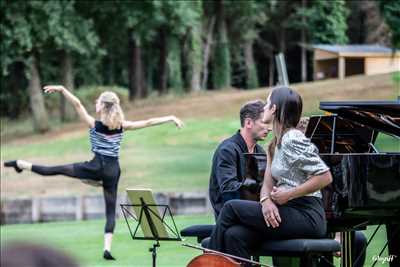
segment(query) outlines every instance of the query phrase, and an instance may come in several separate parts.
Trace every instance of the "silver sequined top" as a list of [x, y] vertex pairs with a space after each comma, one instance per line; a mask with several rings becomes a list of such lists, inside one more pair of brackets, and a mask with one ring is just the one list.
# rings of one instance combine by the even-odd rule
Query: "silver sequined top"
[[[277, 187], [283, 187], [288, 189], [296, 187], [308, 180], [311, 176], [319, 175], [329, 170], [329, 168], [318, 155], [318, 150], [314, 144], [300, 131], [296, 129], [292, 129], [285, 133], [282, 139], [280, 148], [276, 147], [271, 167], [271, 173]], [[322, 198], [320, 190], [315, 192], [307, 195]]]

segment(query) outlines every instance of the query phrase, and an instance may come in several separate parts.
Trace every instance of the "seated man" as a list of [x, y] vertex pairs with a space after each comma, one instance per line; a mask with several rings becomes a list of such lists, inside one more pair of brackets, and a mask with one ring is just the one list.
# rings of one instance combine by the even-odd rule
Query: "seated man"
[[262, 122], [265, 103], [260, 100], [247, 102], [240, 110], [240, 120], [241, 128], [234, 135], [220, 143], [213, 156], [209, 187], [209, 194], [211, 203], [215, 213], [216, 219], [225, 201], [233, 199], [240, 199], [240, 190], [244, 183], [245, 169], [245, 162], [244, 153], [266, 153], [263, 149], [257, 142], [265, 139], [269, 131], [266, 124]]

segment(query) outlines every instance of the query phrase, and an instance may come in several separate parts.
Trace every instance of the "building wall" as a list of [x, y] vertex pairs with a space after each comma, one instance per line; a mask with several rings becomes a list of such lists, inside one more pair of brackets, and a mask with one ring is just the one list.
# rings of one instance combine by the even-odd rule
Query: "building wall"
[[[104, 218], [104, 200], [102, 195], [89, 195], [87, 196], [44, 197], [34, 198], [0, 199], [0, 225], [6, 224], [27, 223], [78, 220], [86, 220]], [[169, 205], [172, 214], [212, 214], [213, 210], [206, 192], [196, 193], [175, 193], [171, 192], [165, 193], [154, 193], [156, 203], [163, 205]], [[123, 213], [120, 204], [129, 204], [130, 202], [126, 194], [122, 193], [118, 195], [117, 204], [117, 217], [123, 217]], [[160, 209], [161, 215], [164, 211], [165, 207]], [[127, 208], [132, 212], [131, 208]]]
[[317, 80], [332, 78], [337, 78], [338, 76], [338, 59], [336, 58], [334, 59], [329, 59], [314, 61], [314, 79]]
[[400, 56], [398, 56], [393, 58], [391, 57], [375, 57], [365, 58], [365, 74], [368, 75], [386, 73], [388, 73], [396, 71], [400, 71]]
[[327, 52], [329, 51], [324, 51], [319, 49], [315, 49], [314, 52], [314, 60], [322, 60], [338, 58], [338, 57], [337, 53]]

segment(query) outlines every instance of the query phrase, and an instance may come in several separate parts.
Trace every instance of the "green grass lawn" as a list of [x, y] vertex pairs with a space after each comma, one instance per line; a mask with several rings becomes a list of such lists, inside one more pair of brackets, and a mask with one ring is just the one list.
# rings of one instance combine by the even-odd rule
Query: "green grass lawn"
[[[207, 190], [212, 155], [219, 142], [232, 134], [239, 128], [239, 124], [236, 120], [218, 119], [203, 120], [199, 119], [186, 120], [186, 127], [179, 130], [171, 125], [164, 125], [125, 133], [121, 151], [121, 161], [122, 177], [119, 184], [121, 192], [129, 186], [152, 188], [155, 191], [185, 192], [190, 191], [203, 191]], [[24, 159], [43, 164], [63, 164], [71, 162], [87, 160], [92, 157], [88, 138], [86, 131], [82, 131], [72, 137], [43, 140], [39, 142], [24, 144], [14, 143], [2, 145], [2, 160], [19, 159]], [[400, 142], [389, 136], [383, 136], [377, 140], [377, 147], [383, 151], [400, 151]], [[20, 178], [15, 172], [9, 172], [2, 176], [6, 179]], [[25, 175], [32, 177], [38, 175], [26, 173]], [[5, 192], [6, 195], [13, 192]], [[30, 191], [25, 193], [29, 195]]]
[[[8, 225], [0, 227], [1, 241], [2, 246], [13, 240], [26, 240], [38, 242], [42, 244], [46, 244], [64, 251], [68, 253], [78, 260], [81, 265], [86, 267], [103, 266], [151, 266], [151, 253], [147, 250], [154, 244], [150, 241], [132, 240], [124, 220], [118, 220], [112, 248], [113, 255], [118, 259], [115, 262], [105, 261], [101, 258], [103, 246], [103, 233], [104, 220], [96, 220], [77, 222], [66, 222], [20, 225]], [[182, 242], [170, 241], [163, 241], [158, 251], [158, 266], [185, 266], [195, 256], [201, 253], [196, 250], [181, 246]], [[197, 216], [176, 216], [175, 221], [179, 230], [194, 224], [204, 224], [213, 223], [213, 216]], [[386, 241], [384, 228], [381, 228], [368, 249], [367, 254], [366, 266], [370, 266], [373, 262], [372, 257], [378, 254]], [[371, 236], [375, 226], [368, 228], [365, 232], [367, 238]], [[183, 242], [196, 244], [195, 238], [188, 238]], [[261, 260], [267, 263], [271, 262], [271, 258], [265, 258]], [[377, 263], [378, 267], [388, 266]], [[335, 266], [339, 266], [337, 259]], [[384, 255], [388, 255], [386, 251]]]

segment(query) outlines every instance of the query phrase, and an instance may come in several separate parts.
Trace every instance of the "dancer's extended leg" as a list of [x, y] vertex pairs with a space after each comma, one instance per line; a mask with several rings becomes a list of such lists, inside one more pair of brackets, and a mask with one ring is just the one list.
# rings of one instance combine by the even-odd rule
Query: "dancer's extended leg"
[[103, 181], [99, 178], [103, 175], [97, 171], [96, 163], [90, 162], [76, 163], [63, 165], [51, 166], [46, 166], [33, 164], [29, 162], [21, 160], [15, 160], [3, 163], [5, 167], [14, 167], [15, 170], [20, 173], [23, 170], [29, 170], [40, 175], [45, 176], [62, 175], [66, 176], [80, 179], [81, 181], [94, 186], [101, 186], [102, 182]]
[[68, 165], [48, 166], [37, 165], [33, 165], [32, 164], [31, 171], [44, 176], [61, 175], [63, 175], [71, 177], [78, 177], [76, 174], [74, 167], [74, 164], [66, 164]]

